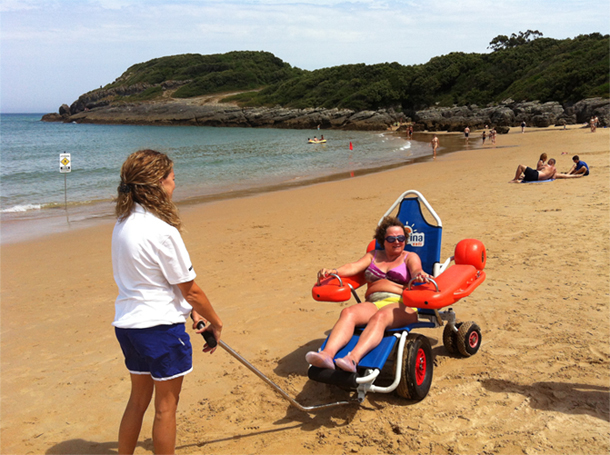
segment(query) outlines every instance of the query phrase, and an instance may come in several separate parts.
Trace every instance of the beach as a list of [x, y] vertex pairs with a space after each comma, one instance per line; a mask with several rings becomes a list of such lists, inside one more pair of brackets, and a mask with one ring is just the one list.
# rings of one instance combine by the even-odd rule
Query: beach
[[[220, 348], [211, 356], [200, 352], [203, 340], [189, 328], [194, 348], [194, 371], [185, 378], [178, 411], [177, 453], [256, 454], [301, 454], [386, 453], [601, 454], [610, 452], [610, 250], [610, 129], [593, 132], [579, 126], [564, 130], [552, 127], [498, 135], [497, 144], [438, 156], [436, 160], [346, 179], [238, 198], [180, 207], [186, 229], [183, 236], [202, 286], [224, 323], [223, 340], [305, 406], [347, 399], [346, 391], [307, 380], [306, 351], [318, 349], [346, 304], [315, 302], [310, 293], [320, 267], [335, 267], [362, 257], [379, 219], [402, 192], [414, 188], [426, 197], [443, 221], [442, 260], [450, 256], [460, 239], [477, 238], [487, 246], [486, 281], [471, 295], [452, 306], [461, 321], [475, 321], [482, 329], [482, 347], [469, 359], [449, 356], [442, 343], [442, 328], [421, 330], [432, 342], [435, 368], [429, 396], [415, 404], [392, 394], [367, 394], [365, 402], [306, 414], [296, 409]], [[112, 326], [116, 293], [110, 255], [112, 221], [90, 227], [53, 234], [31, 241], [1, 245], [1, 453], [116, 454], [118, 426], [129, 394], [129, 379]], [[519, 163], [534, 167], [543, 151], [556, 160], [559, 171], [568, 171], [576, 154], [591, 167], [591, 176], [545, 183], [509, 184]], [[151, 433], [153, 410], [148, 410], [136, 453], [152, 454]]]

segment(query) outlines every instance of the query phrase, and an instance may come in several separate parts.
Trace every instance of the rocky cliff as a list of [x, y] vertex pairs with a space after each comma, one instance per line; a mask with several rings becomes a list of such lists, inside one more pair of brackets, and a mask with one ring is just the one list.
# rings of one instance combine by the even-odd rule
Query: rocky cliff
[[190, 101], [175, 101], [167, 102], [115, 104], [95, 107], [72, 114], [69, 106], [63, 104], [59, 114], [48, 114], [43, 117], [43, 121], [56, 121], [84, 123], [120, 124], [173, 125], [188, 125], [234, 127], [256, 127], [310, 129], [320, 127], [326, 129], [383, 130], [405, 117], [391, 110], [367, 111], [356, 112], [344, 109], [326, 109], [254, 108], [244, 108], [234, 105], [213, 103], [207, 104], [197, 104]]
[[586, 123], [593, 116], [598, 116], [601, 126], [608, 126], [610, 122], [610, 100], [599, 98], [583, 100], [573, 105], [564, 105], [554, 102], [547, 103], [506, 101], [498, 105], [485, 107], [469, 106], [446, 108], [432, 108], [404, 114], [393, 110], [364, 111], [312, 108], [308, 109], [272, 108], [246, 108], [235, 105], [219, 103], [215, 100], [206, 99], [173, 100], [131, 103], [106, 103], [103, 97], [84, 102], [81, 98], [71, 106], [61, 105], [58, 114], [47, 114], [41, 120], [84, 123], [165, 125], [187, 125], [237, 127], [256, 127], [310, 129], [319, 126], [324, 129], [384, 130], [397, 122], [412, 122], [416, 131], [463, 131], [467, 125], [472, 129], [495, 126], [499, 133], [508, 132], [510, 127], [519, 125], [524, 121], [528, 126], [541, 127], [556, 125]]
[[413, 116], [414, 129], [421, 131], [463, 131], [467, 126], [471, 128], [483, 128], [487, 125], [496, 127], [501, 132], [512, 126], [517, 126], [524, 122], [529, 126], [538, 127], [559, 126], [567, 124], [587, 123], [591, 117], [598, 116], [601, 126], [608, 126], [610, 122], [610, 99], [592, 98], [570, 105], [562, 105], [556, 102], [541, 103], [537, 102], [515, 102], [509, 99], [497, 106], [481, 108], [477, 106], [470, 106], [447, 108], [433, 108], [415, 112]]

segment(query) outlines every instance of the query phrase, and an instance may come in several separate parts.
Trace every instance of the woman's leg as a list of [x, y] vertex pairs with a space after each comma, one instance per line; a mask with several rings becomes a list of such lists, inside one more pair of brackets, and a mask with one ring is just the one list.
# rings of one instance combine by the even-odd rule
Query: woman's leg
[[356, 326], [367, 324], [372, 317], [378, 312], [377, 308], [373, 303], [367, 302], [351, 306], [342, 310], [339, 319], [333, 328], [325, 347], [322, 352], [328, 354], [332, 359], [340, 349], [348, 343], [352, 336]]
[[143, 375], [131, 374], [131, 392], [130, 397], [120, 424], [118, 442], [118, 454], [133, 454], [136, 446], [141, 429], [144, 414], [151, 400], [154, 387], [154, 382], [151, 376], [147, 374]]
[[403, 304], [397, 303], [385, 306], [374, 314], [370, 319], [365, 329], [360, 336], [358, 343], [354, 348], [344, 359], [352, 361], [357, 365], [361, 359], [381, 342], [384, 332], [388, 328], [395, 328], [407, 325], [417, 321], [417, 313], [410, 308], [406, 308]]
[[156, 455], [175, 454], [176, 430], [176, 412], [184, 376], [180, 377], [166, 381], [155, 381], [155, 417], [153, 427], [153, 439], [154, 451]]

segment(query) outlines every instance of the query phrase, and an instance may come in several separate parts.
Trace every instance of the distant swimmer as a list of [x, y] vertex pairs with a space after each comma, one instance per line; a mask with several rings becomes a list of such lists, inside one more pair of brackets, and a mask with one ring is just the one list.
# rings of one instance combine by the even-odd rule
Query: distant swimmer
[[439, 145], [439, 140], [436, 134], [434, 136], [431, 142], [431, 145], [433, 149], [433, 159], [436, 159], [436, 155], [437, 149]]

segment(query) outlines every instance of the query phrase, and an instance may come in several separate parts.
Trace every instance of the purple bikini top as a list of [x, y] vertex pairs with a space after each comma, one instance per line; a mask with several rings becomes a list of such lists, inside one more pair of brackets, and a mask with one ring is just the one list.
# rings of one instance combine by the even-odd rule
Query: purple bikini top
[[410, 279], [410, 274], [406, 266], [406, 259], [409, 253], [405, 257], [405, 261], [401, 262], [398, 266], [386, 272], [381, 271], [375, 264], [376, 252], [374, 254], [373, 260], [365, 271], [364, 275], [367, 282], [373, 282], [382, 279], [387, 279], [401, 285], [406, 284]]

